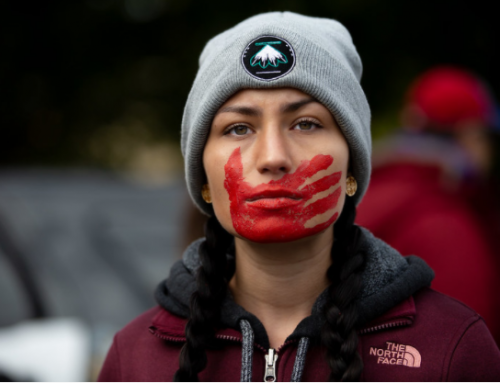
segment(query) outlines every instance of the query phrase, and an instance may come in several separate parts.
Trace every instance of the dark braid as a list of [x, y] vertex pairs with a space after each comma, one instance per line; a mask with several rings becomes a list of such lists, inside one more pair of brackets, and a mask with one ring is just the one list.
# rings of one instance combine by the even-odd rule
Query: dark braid
[[331, 282], [329, 289], [328, 300], [324, 307], [325, 323], [322, 329], [321, 341], [327, 349], [327, 360], [331, 371], [329, 381], [359, 381], [363, 368], [363, 364], [360, 356], [357, 351], [358, 339], [355, 327], [357, 319], [357, 306], [353, 303], [354, 299], [360, 291], [362, 286], [361, 272], [365, 263], [364, 255], [359, 252], [359, 239], [362, 234], [360, 229], [354, 223], [356, 209], [352, 198], [346, 196], [346, 201], [341, 215], [334, 226], [335, 241], [332, 250], [332, 264], [326, 273]]
[[174, 376], [174, 381], [198, 381], [198, 375], [206, 366], [207, 362], [206, 349], [215, 347], [215, 329], [220, 323], [220, 311], [222, 303], [226, 295], [228, 283], [227, 278], [227, 264], [226, 253], [234, 238], [224, 230], [216, 218], [212, 216], [205, 225], [206, 240], [200, 245], [199, 252], [201, 266], [197, 273], [197, 291], [191, 296], [190, 307], [190, 315], [186, 327], [186, 336], [187, 340], [181, 351], [179, 361], [179, 368]]

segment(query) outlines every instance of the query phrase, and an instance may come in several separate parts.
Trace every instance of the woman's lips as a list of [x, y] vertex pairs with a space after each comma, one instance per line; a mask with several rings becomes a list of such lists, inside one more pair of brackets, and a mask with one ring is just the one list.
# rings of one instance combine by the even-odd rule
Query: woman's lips
[[277, 197], [273, 198], [263, 198], [252, 201], [247, 201], [247, 203], [250, 207], [257, 208], [273, 210], [279, 209], [288, 208], [301, 203], [301, 199], [294, 199], [286, 197]]
[[290, 207], [299, 204], [304, 197], [298, 192], [284, 189], [279, 189], [269, 188], [271, 189], [261, 190], [250, 195], [245, 196], [245, 200], [248, 206], [257, 208], [268, 209], [280, 209]]

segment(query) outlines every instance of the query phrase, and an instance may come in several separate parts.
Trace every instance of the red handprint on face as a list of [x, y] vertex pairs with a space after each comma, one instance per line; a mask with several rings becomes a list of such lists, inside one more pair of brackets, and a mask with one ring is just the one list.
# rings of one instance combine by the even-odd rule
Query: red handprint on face
[[314, 182], [307, 184], [307, 180], [322, 170], [326, 170], [333, 162], [333, 157], [329, 155], [317, 155], [309, 161], [303, 161], [294, 173], [284, 175], [281, 179], [254, 186], [244, 181], [240, 147], [233, 151], [225, 166], [225, 180], [224, 185], [229, 195], [230, 201], [230, 211], [234, 228], [238, 234], [252, 241], [264, 243], [286, 242], [295, 240], [318, 233], [332, 224], [338, 216], [338, 211], [325, 221], [314, 225], [311, 220], [319, 215], [330, 212], [336, 207], [341, 191], [341, 187], [331, 190], [339, 181], [341, 177], [341, 171], [326, 176]]

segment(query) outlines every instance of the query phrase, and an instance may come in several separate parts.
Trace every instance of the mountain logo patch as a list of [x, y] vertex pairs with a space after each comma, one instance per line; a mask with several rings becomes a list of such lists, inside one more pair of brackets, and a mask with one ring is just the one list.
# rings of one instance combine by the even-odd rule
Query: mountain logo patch
[[291, 72], [295, 65], [296, 58], [294, 50], [290, 43], [284, 39], [273, 36], [262, 36], [249, 43], [243, 52], [241, 58], [242, 64], [247, 73], [260, 80], [269, 81], [280, 78]]

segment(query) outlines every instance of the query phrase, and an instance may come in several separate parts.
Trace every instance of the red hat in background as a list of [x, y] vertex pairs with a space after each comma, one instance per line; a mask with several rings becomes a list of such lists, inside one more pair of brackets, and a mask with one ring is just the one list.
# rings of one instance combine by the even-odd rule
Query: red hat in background
[[407, 95], [407, 104], [419, 110], [424, 116], [427, 121], [427, 125], [444, 130], [454, 130], [468, 123], [489, 127], [495, 123], [495, 106], [491, 96], [481, 81], [468, 71], [449, 66], [440, 66], [426, 72], [414, 81]]

